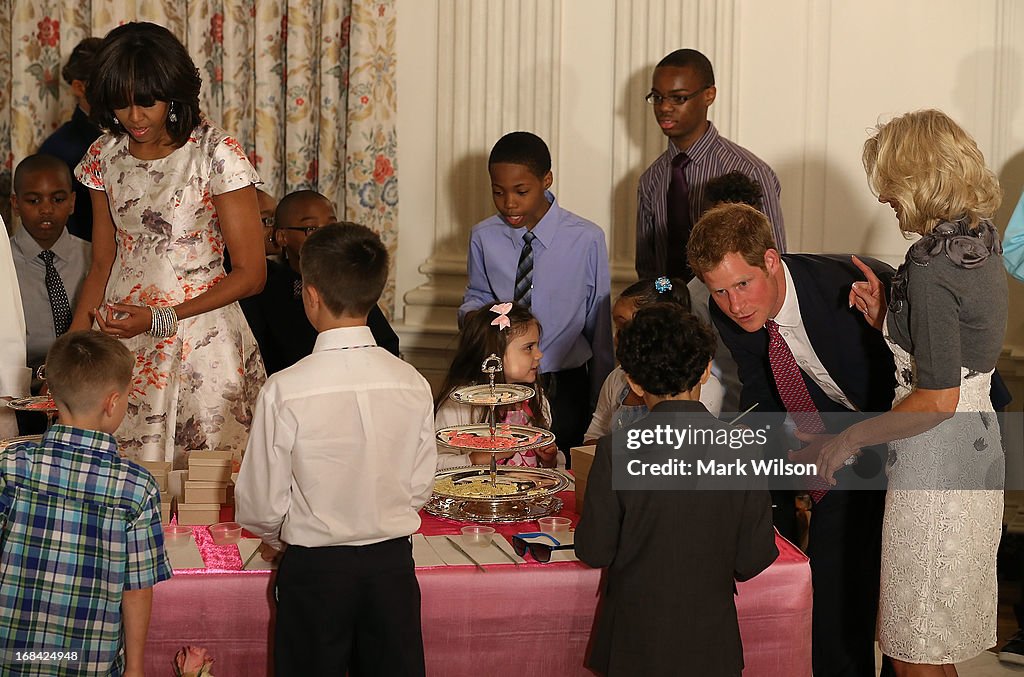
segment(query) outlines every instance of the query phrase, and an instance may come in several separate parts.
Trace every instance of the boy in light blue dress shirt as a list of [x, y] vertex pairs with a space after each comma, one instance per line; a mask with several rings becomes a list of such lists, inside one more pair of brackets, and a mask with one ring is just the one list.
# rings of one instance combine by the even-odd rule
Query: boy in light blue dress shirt
[[469, 281], [459, 313], [460, 323], [466, 314], [496, 302], [515, 301], [529, 307], [541, 324], [542, 373], [552, 410], [552, 427], [558, 446], [569, 459], [569, 449], [581, 443], [603, 381], [614, 366], [610, 314], [610, 280], [604, 232], [593, 223], [562, 208], [549, 190], [553, 180], [550, 152], [544, 141], [530, 132], [513, 132], [502, 137], [493, 147], [488, 164], [496, 213], [472, 229], [468, 262]]

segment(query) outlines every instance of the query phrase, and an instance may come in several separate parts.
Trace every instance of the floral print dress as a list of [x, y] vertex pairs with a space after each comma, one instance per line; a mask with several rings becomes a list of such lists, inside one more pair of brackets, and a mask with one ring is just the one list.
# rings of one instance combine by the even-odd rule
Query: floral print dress
[[[212, 197], [261, 182], [237, 141], [203, 120], [184, 145], [158, 160], [139, 160], [129, 153], [127, 136], [104, 135], [92, 144], [76, 171], [77, 178], [90, 189], [105, 190], [115, 228], [116, 253], [105, 291], [104, 302], [157, 306], [174, 306], [204, 293], [227, 275], [224, 266], [224, 240]], [[175, 336], [156, 339], [145, 333], [124, 341], [137, 357], [127, 414], [116, 435], [123, 455], [135, 460], [166, 460], [184, 468], [186, 451], [200, 449], [232, 450], [238, 457], [246, 445], [256, 397], [266, 377], [257, 345], [237, 302], [179, 322]]]

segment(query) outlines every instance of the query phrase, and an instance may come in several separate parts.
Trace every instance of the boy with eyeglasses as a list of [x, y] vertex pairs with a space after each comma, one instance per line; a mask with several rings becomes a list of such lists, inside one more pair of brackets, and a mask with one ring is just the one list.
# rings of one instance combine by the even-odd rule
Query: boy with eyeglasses
[[[300, 266], [301, 249], [308, 236], [323, 226], [336, 222], [334, 206], [326, 196], [311, 190], [300, 190], [286, 195], [276, 207], [273, 224], [273, 239], [283, 252], [284, 263], [268, 259], [267, 280], [263, 290], [258, 294], [240, 301], [242, 309], [259, 346], [268, 375], [289, 367], [312, 352], [318, 332], [307, 319], [302, 300], [302, 276]], [[367, 323], [378, 345], [395, 355], [399, 356], [399, 340], [379, 306], [375, 305], [370, 311]]]
[[785, 234], [780, 202], [780, 183], [774, 171], [753, 153], [721, 136], [706, 115], [717, 94], [712, 65], [705, 55], [693, 49], [679, 49], [664, 57], [654, 70], [651, 90], [646, 99], [651, 106], [657, 123], [669, 141], [666, 151], [647, 168], [639, 179], [636, 254], [636, 272], [641, 279], [663, 276], [691, 279], [693, 275], [686, 263], [686, 246], [690, 230], [706, 209], [704, 198], [705, 186], [710, 180], [733, 171], [742, 172], [758, 183], [764, 192], [759, 209], [769, 217], [780, 252], [785, 252]]
[[282, 250], [276, 239], [274, 230], [275, 216], [277, 201], [273, 196], [261, 189], [257, 189], [257, 198], [263, 230], [263, 243], [267, 259], [279, 263], [283, 262]]

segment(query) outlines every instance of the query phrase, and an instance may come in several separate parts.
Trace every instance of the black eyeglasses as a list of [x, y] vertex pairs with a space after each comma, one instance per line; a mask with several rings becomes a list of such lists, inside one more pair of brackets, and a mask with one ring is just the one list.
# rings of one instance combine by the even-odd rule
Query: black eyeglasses
[[[550, 563], [552, 551], [574, 549], [574, 544], [562, 544], [548, 533], [535, 532], [512, 535], [512, 545], [515, 553], [522, 558], [528, 550], [535, 560], [540, 563]], [[546, 538], [552, 541], [553, 545], [541, 542], [524, 540], [527, 538]]]
[[317, 230], [321, 228], [321, 226], [311, 226], [307, 227], [281, 227], [277, 230], [292, 230], [301, 231], [307, 236], [308, 236]]
[[689, 94], [679, 95], [673, 95], [663, 96], [660, 94], [652, 91], [645, 97], [645, 101], [652, 105], [657, 106], [667, 101], [671, 106], [676, 107], [681, 106], [685, 103], [710, 87], [710, 85], [701, 88]]

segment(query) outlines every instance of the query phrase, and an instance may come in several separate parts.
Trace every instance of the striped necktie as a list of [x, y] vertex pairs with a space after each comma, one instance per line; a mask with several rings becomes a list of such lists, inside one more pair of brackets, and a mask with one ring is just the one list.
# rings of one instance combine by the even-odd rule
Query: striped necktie
[[532, 291], [533, 256], [532, 243], [537, 236], [530, 231], [523, 233], [524, 246], [521, 252], [517, 267], [514, 294], [514, 301], [527, 307], [531, 307]]
[[54, 253], [49, 250], [43, 250], [37, 255], [45, 263], [45, 283], [53, 317], [55, 336], [59, 336], [66, 333], [71, 323], [71, 310], [66, 290], [54, 263]]

